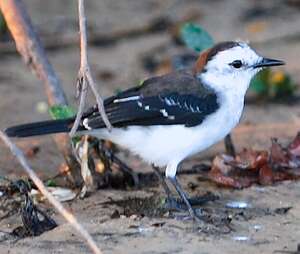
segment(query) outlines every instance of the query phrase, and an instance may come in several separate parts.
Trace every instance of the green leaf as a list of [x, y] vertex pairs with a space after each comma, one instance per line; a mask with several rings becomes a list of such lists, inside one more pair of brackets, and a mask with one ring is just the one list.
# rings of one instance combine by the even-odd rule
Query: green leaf
[[55, 105], [51, 107], [50, 106], [49, 113], [52, 118], [56, 120], [59, 119], [64, 119], [74, 117], [76, 113], [74, 109], [71, 107], [63, 105]]
[[0, 35], [4, 34], [7, 30], [6, 24], [4, 19], [1, 13], [0, 14]]
[[264, 70], [257, 74], [253, 80], [251, 81], [250, 85], [250, 89], [257, 93], [257, 94], [264, 95], [268, 95], [268, 89], [269, 91], [268, 85], [269, 87], [268, 82], [270, 74], [270, 70], [268, 69], [264, 69]]
[[270, 98], [277, 99], [283, 99], [287, 97], [289, 97], [293, 95], [295, 91], [297, 86], [296, 85], [288, 73], [280, 71], [273, 71], [269, 69], [265, 69], [256, 75], [256, 76], [252, 81], [250, 85], [250, 88], [259, 95]]
[[56, 182], [52, 179], [50, 179], [46, 181], [46, 186], [49, 187], [56, 187], [57, 186]]
[[269, 94], [273, 97], [276, 98], [280, 99], [278, 98], [288, 97], [293, 95], [296, 89], [296, 85], [295, 84], [292, 80], [288, 74], [285, 74], [283, 80], [277, 83], [271, 83], [270, 86], [270, 90]]
[[115, 96], [116, 95], [119, 95], [122, 91], [122, 89], [120, 88], [116, 88], [114, 91]]
[[185, 45], [190, 48], [193, 49], [198, 52], [202, 51], [213, 46], [213, 40], [210, 34], [205, 30], [199, 26], [195, 24], [191, 23], [186, 23], [181, 27], [180, 32], [180, 36]]
[[141, 79], [138, 84], [138, 86], [143, 86], [144, 82], [145, 82], [146, 78], [142, 79]]
[[75, 145], [81, 141], [81, 136], [74, 136], [73, 138], [72, 136], [72, 141], [74, 145], [75, 146], [77, 146]]

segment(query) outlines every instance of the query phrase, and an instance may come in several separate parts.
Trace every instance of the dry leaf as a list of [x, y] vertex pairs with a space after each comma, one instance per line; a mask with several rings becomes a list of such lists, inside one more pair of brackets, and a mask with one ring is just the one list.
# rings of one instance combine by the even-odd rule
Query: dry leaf
[[227, 155], [217, 155], [213, 161], [209, 172], [203, 172], [204, 175], [212, 181], [221, 186], [235, 188], [245, 188], [255, 183], [263, 185], [269, 185], [275, 183], [273, 182], [288, 180], [295, 180], [300, 178], [300, 134], [298, 133], [294, 140], [286, 147], [284, 147], [278, 143], [277, 139], [272, 139], [272, 144], [269, 151], [258, 151], [251, 149], [244, 149], [234, 158]]
[[265, 164], [267, 165], [264, 165], [261, 169], [260, 167], [259, 174], [259, 179], [258, 177], [259, 184], [264, 185], [271, 185], [273, 182], [273, 174], [272, 170], [269, 166], [269, 165]]
[[277, 139], [272, 138], [272, 143], [270, 151], [270, 155], [272, 163], [278, 166], [283, 167], [288, 167], [289, 163], [289, 158], [287, 153], [283, 148], [278, 142]]
[[298, 132], [298, 133], [294, 140], [289, 144], [288, 148], [288, 152], [293, 155], [295, 156], [299, 156], [300, 158], [300, 132]]

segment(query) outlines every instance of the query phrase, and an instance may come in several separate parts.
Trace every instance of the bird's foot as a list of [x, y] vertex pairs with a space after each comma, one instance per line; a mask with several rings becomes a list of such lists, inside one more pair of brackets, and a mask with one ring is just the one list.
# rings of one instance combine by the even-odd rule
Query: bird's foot
[[198, 208], [199, 209], [190, 208], [188, 209], [190, 217], [195, 221], [199, 223], [203, 224], [204, 220], [203, 222], [203, 218], [202, 213], [203, 215], [202, 209]]
[[[191, 221], [191, 220], [196, 222], [198, 227], [200, 224], [200, 228], [205, 222], [205, 218], [203, 214], [203, 210], [200, 208], [196, 208], [186, 209], [185, 207], [184, 212], [185, 213], [171, 213], [171, 215], [172, 217], [181, 221]], [[186, 212], [188, 209], [188, 213]]]
[[189, 198], [188, 197], [184, 192], [181, 187], [176, 178], [177, 177], [172, 177], [170, 178], [169, 178], [171, 182], [174, 186], [177, 192], [181, 198], [183, 202], [188, 210], [190, 217], [194, 220], [201, 224], [203, 224], [202, 211], [201, 209], [197, 209], [197, 210], [193, 208]]
[[[185, 202], [180, 198], [176, 198], [170, 195], [166, 198], [165, 204], [166, 208], [171, 210], [186, 211], [188, 210], [188, 208]], [[214, 195], [210, 193], [207, 194], [199, 197], [188, 198], [188, 200], [189, 204], [193, 207], [201, 206], [210, 201], [213, 201], [217, 199], [218, 198]]]

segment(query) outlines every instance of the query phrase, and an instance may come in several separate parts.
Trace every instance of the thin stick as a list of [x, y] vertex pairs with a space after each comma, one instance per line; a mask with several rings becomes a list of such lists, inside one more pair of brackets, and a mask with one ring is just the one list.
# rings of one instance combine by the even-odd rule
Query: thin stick
[[22, 151], [14, 144], [10, 140], [1, 130], [0, 133], [0, 137], [3, 141], [9, 148], [19, 161], [23, 168], [38, 188], [41, 192], [57, 210], [73, 227], [77, 230], [80, 235], [84, 238], [91, 249], [95, 254], [102, 254], [102, 253], [91, 236], [81, 224], [77, 220], [74, 215], [67, 211], [59, 201], [55, 199], [53, 195], [48, 191], [43, 183], [31, 168], [26, 160]]
[[75, 135], [75, 133], [77, 130], [81, 120], [82, 116], [84, 112], [85, 105], [85, 101], [87, 96], [88, 88], [86, 80], [82, 80], [82, 81], [78, 79], [78, 85], [81, 86], [80, 98], [80, 102], [77, 114], [73, 125], [71, 130], [69, 134], [71, 137]]
[[103, 100], [100, 95], [97, 91], [96, 85], [93, 79], [90, 71], [88, 67], [88, 71], [86, 73], [88, 81], [88, 83], [92, 90], [96, 99], [98, 107], [98, 110], [101, 115], [104, 122], [108, 130], [111, 131], [112, 127], [112, 126], [107, 116], [105, 111], [104, 104]]
[[[10, 0], [4, 1], [0, 0], [0, 11], [1, 11], [12, 36], [14, 40], [18, 51], [26, 63], [34, 72], [38, 78], [42, 81], [41, 84], [44, 84], [45, 91], [47, 96], [49, 105], [68, 105], [67, 99], [64, 92], [62, 85], [53, 67], [48, 59], [45, 51], [37, 33], [36, 33], [30, 18], [22, 1], [20, 0]], [[70, 144], [70, 137], [66, 134], [58, 134], [53, 136], [57, 146], [65, 158], [67, 164], [71, 170], [75, 185], [81, 185], [82, 179], [80, 175], [79, 166], [72, 153], [72, 150]]]
[[83, 178], [84, 182], [84, 184], [81, 190], [80, 197], [83, 198], [87, 196], [87, 194], [93, 192], [97, 189], [97, 185], [93, 176], [92, 170], [93, 171], [95, 172], [94, 165], [94, 163], [89, 163], [90, 159], [89, 158], [89, 146], [88, 135], [84, 135], [83, 143], [80, 147], [78, 152], [81, 160], [81, 174]]
[[[86, 23], [86, 19], [84, 5], [84, 0], [78, 0], [79, 21], [80, 37], [80, 55], [81, 59], [80, 68], [78, 73], [79, 87], [81, 95], [87, 91], [82, 91], [87, 83], [91, 88], [93, 93], [96, 99], [98, 107], [98, 110], [108, 130], [111, 130], [112, 127], [105, 112], [103, 100], [97, 90], [96, 85], [92, 76], [88, 62], [87, 47], [87, 38]], [[78, 128], [80, 120], [81, 120], [85, 105], [86, 95], [80, 97], [80, 103], [76, 119], [72, 128], [70, 132], [70, 136], [73, 136]]]
[[13, 37], [16, 44], [16, 48], [22, 56], [25, 62], [35, 73], [39, 79], [43, 81], [49, 104], [52, 105], [67, 105], [67, 100], [60, 81], [48, 59], [38, 35], [35, 31], [30, 18], [22, 1], [20, 0], [12, 0], [8, 1], [0, 1], [0, 10]]

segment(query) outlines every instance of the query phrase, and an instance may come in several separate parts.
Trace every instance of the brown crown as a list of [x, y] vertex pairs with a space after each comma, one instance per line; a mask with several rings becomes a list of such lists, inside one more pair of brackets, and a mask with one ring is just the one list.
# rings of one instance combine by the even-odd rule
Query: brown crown
[[217, 44], [213, 47], [208, 49], [201, 53], [194, 66], [194, 70], [193, 68], [194, 74], [195, 74], [203, 72], [208, 61], [212, 59], [218, 52], [226, 50], [236, 46], [237, 46], [241, 45], [237, 42], [231, 41], [225, 41], [227, 42], [222, 42]]

